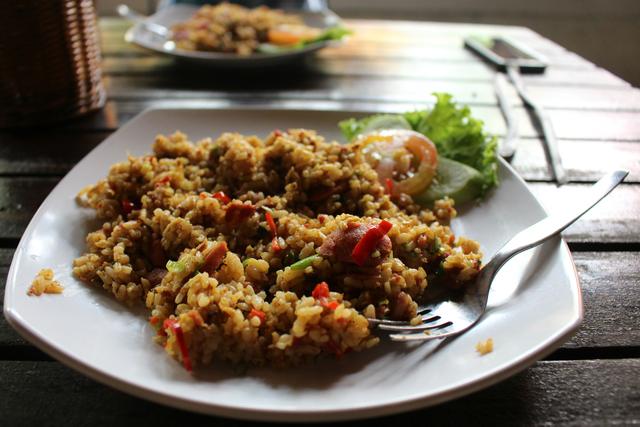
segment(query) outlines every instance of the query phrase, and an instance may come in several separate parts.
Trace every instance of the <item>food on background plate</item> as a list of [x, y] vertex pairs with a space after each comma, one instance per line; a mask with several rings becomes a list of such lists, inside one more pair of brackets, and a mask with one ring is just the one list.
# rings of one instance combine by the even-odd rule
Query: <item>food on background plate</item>
[[30, 296], [39, 296], [44, 293], [51, 294], [58, 294], [62, 293], [64, 289], [62, 285], [54, 279], [54, 272], [50, 269], [46, 268], [40, 270], [33, 281], [27, 293]]
[[307, 26], [300, 16], [264, 6], [251, 9], [235, 4], [221, 3], [217, 5], [204, 5], [187, 21], [172, 26], [172, 36], [177, 48], [186, 50], [234, 53], [244, 56], [256, 53], [277, 53], [284, 50], [304, 47], [310, 44], [325, 41], [341, 39], [350, 32], [342, 27], [323, 29]]

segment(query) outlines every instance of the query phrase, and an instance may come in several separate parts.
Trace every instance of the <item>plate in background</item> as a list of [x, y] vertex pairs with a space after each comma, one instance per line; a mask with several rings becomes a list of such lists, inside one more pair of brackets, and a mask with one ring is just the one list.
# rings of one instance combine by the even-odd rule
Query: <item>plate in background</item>
[[[176, 48], [172, 41], [150, 30], [147, 24], [156, 24], [169, 29], [175, 24], [186, 21], [198, 10], [199, 6], [181, 4], [183, 5], [171, 5], [161, 9], [149, 17], [143, 22], [135, 23], [125, 34], [125, 40], [147, 49], [174, 57], [179, 60], [201, 65], [228, 68], [236, 67], [248, 68], [269, 66], [293, 62], [313, 53], [322, 48], [341, 43], [337, 41], [326, 41], [314, 43], [299, 49], [293, 49], [277, 53], [255, 53], [247, 56], [243, 56], [232, 53], [192, 51]], [[306, 24], [313, 27], [324, 29], [341, 24], [339, 17], [329, 10], [324, 10], [320, 12], [296, 10], [290, 12], [301, 16]]]

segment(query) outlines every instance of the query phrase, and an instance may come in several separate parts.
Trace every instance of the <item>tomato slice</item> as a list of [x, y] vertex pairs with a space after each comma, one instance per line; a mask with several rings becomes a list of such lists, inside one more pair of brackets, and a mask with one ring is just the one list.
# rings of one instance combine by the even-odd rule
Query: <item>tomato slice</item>
[[316, 38], [320, 33], [319, 29], [312, 28], [302, 25], [282, 25], [268, 30], [267, 37], [269, 43], [276, 45], [286, 46], [287, 45], [294, 45], [298, 43]]
[[376, 131], [362, 136], [355, 143], [361, 145], [360, 148], [365, 160], [377, 171], [379, 180], [387, 189], [392, 188], [393, 195], [401, 193], [406, 193], [410, 195], [418, 194], [428, 188], [435, 176], [438, 162], [438, 154], [435, 145], [425, 136], [412, 130], [397, 129]]

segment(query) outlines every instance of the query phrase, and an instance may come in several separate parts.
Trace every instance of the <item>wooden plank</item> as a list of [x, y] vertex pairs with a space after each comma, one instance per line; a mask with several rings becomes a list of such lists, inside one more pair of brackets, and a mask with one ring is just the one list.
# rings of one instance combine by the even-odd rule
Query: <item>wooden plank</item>
[[21, 131], [0, 132], [0, 174], [28, 174], [39, 175], [64, 174], [88, 153], [92, 149], [108, 136], [112, 132], [66, 133], [53, 132], [49, 130], [43, 131]]
[[[613, 168], [631, 171], [625, 182], [640, 182], [640, 146], [635, 142], [599, 141], [573, 140], [559, 140], [558, 145], [563, 163], [570, 181], [575, 182], [594, 182]], [[523, 138], [518, 141], [516, 153], [511, 163], [521, 176], [528, 180], [551, 180], [551, 174], [548, 169], [548, 165], [543, 151], [542, 140], [530, 138]]]
[[60, 178], [4, 178], [0, 177], [0, 225], [0, 238], [15, 239], [19, 239], [22, 235], [31, 218], [44, 199], [58, 182]]
[[[29, 345], [7, 322], [4, 316], [0, 316], [0, 358], [2, 355], [2, 348], [20, 346], [25, 346]], [[13, 257], [14, 249], [10, 249], [0, 248], [0, 308], [4, 307], [4, 296], [7, 276], [12, 257]]]
[[[612, 243], [640, 243], [640, 186], [624, 184], [616, 188], [613, 192], [575, 223], [563, 232], [565, 239], [571, 243], [593, 244]], [[573, 184], [560, 187], [541, 183], [530, 183], [530, 188], [545, 207], [549, 213], [560, 212], [565, 208], [573, 205], [584, 199], [590, 189], [590, 185], [582, 184]]]
[[[353, 41], [347, 41], [342, 45], [335, 47], [327, 47], [316, 54], [322, 58], [346, 57], [364, 59], [382, 58], [389, 59], [412, 59], [426, 61], [477, 62], [478, 58], [475, 54], [463, 48], [461, 42], [458, 49], [453, 49], [448, 46], [431, 46], [389, 45], [373, 43], [357, 43]], [[573, 53], [568, 53], [548, 59], [549, 64], [554, 67], [581, 69], [592, 68], [596, 65]]]
[[[343, 77], [347, 76], [370, 77], [403, 78], [426, 80], [458, 80], [476, 82], [492, 82], [496, 71], [487, 64], [481, 62], [464, 64], [445, 62], [404, 61], [379, 59], [363, 60], [348, 58], [320, 59], [313, 57], [306, 62], [310, 72], [322, 78], [326, 76]], [[629, 84], [603, 69], [570, 70], [551, 67], [545, 74], [523, 75], [526, 85], [556, 86], [561, 85], [568, 86], [629, 88]], [[110, 57], [103, 59], [103, 69], [107, 75], [127, 76], [134, 75], [148, 76], [163, 73], [178, 73], [184, 67], [170, 58], [161, 56], [127, 57]]]
[[[277, 74], [261, 76], [259, 80], [252, 74], [218, 75], [216, 79], [211, 79], [210, 75], [197, 70], [150, 76], [112, 76], [105, 79], [111, 99], [188, 98], [205, 97], [210, 98], [253, 99], [257, 98], [280, 99], [327, 99], [341, 101], [357, 101], [407, 103], [422, 103], [434, 92], [449, 92], [461, 103], [472, 105], [496, 105], [495, 89], [491, 81], [466, 81], [409, 79], [392, 79], [369, 76], [354, 76], [350, 77], [328, 76], [323, 78], [301, 73], [292, 81], [291, 77]], [[624, 87], [592, 88], [580, 86], [546, 86], [532, 85], [528, 89], [532, 98], [548, 109], [560, 109], [640, 112], [640, 89]], [[513, 106], [522, 106], [522, 101], [512, 86], [507, 86], [505, 93]]]
[[[344, 75], [393, 77], [427, 79], [443, 79], [481, 81], [492, 81], [496, 71], [489, 65], [479, 61], [474, 63], [463, 63], [433, 62], [410, 60], [405, 61], [381, 59], [374, 58], [365, 60], [354, 58], [314, 58], [310, 61], [310, 66], [324, 74], [337, 76]], [[543, 74], [523, 74], [523, 79], [527, 85], [556, 85], [560, 84], [590, 86], [619, 86], [629, 87], [628, 83], [607, 71], [599, 68], [573, 69], [551, 67]]]
[[[95, 114], [51, 128], [56, 131], [113, 131], [144, 110], [153, 107], [176, 108], [207, 108], [211, 109], [238, 108], [275, 108], [288, 109], [365, 111], [370, 113], [385, 112], [396, 113], [429, 107], [433, 99], [428, 95], [422, 103], [391, 103], [303, 99], [264, 99], [259, 93], [249, 98], [232, 99], [190, 98], [171, 98], [176, 92], [164, 91], [164, 98], [160, 96], [154, 99], [120, 100], [108, 102], [105, 108]], [[619, 112], [548, 110], [557, 138], [562, 139], [598, 141], [602, 140], [617, 141], [640, 141], [640, 114], [635, 112]], [[489, 133], [501, 136], [505, 134], [505, 124], [499, 108], [477, 105], [472, 107], [473, 116], [483, 120]], [[520, 126], [520, 137], [525, 138], [533, 138], [539, 136], [533, 127], [525, 110], [517, 107], [516, 112]]]
[[584, 311], [584, 320], [577, 333], [563, 348], [615, 346], [619, 347], [640, 346], [640, 330], [637, 326], [640, 315], [640, 286], [640, 252], [574, 252], [573, 254], [583, 292]]
[[[637, 394], [637, 373], [640, 368], [640, 359], [622, 360], [564, 361], [544, 361], [494, 386], [466, 397], [426, 409], [374, 420], [363, 421], [361, 425], [415, 424], [415, 419], [428, 419], [431, 423], [452, 425], [511, 424], [515, 421], [542, 425], [569, 424], [573, 425], [634, 424], [640, 422], [640, 401]], [[35, 425], [45, 420], [52, 425], [77, 425], [108, 426], [126, 424], [134, 419], [141, 425], [182, 425], [239, 426], [256, 424], [234, 421], [177, 410], [138, 399], [97, 383], [56, 362], [35, 362], [1, 361], [0, 372], [6, 392], [0, 402], [0, 411], [9, 425]]]

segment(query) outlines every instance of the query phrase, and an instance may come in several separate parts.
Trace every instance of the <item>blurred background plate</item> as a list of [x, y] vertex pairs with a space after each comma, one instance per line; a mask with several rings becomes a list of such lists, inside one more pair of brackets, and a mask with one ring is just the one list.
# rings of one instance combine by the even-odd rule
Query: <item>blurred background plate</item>
[[[297, 61], [323, 48], [341, 42], [331, 41], [319, 42], [297, 49], [293, 49], [277, 53], [256, 53], [246, 56], [241, 56], [233, 53], [189, 51], [176, 48], [172, 41], [151, 30], [154, 24], [169, 29], [175, 24], [188, 20], [200, 7], [192, 5], [170, 5], [159, 10], [144, 21], [136, 23], [125, 34], [126, 41], [156, 52], [169, 55], [179, 60], [206, 66], [233, 68], [232, 67], [244, 68], [261, 67], [285, 64]], [[302, 10], [288, 11], [301, 17], [308, 26], [323, 29], [339, 25], [341, 21], [338, 16], [326, 8], [321, 11], [306, 11]]]

